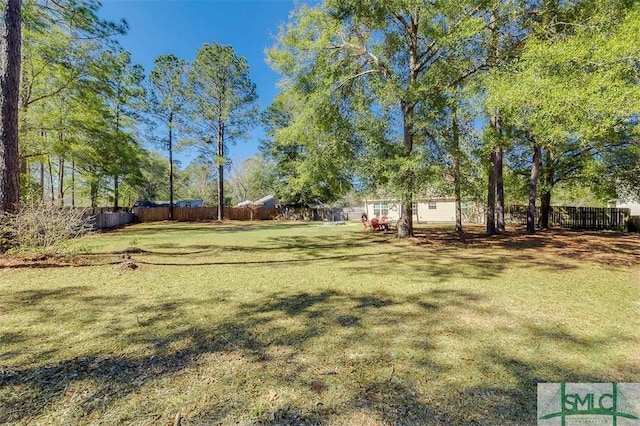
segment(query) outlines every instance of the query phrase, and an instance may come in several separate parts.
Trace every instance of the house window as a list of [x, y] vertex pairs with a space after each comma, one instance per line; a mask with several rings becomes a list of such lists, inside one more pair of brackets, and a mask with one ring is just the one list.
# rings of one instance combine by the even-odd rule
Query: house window
[[374, 217], [376, 217], [387, 216], [389, 211], [388, 205], [385, 201], [380, 203], [374, 203]]
[[437, 209], [437, 205], [436, 201], [429, 201], [428, 204], [428, 208], [429, 210], [433, 210]]

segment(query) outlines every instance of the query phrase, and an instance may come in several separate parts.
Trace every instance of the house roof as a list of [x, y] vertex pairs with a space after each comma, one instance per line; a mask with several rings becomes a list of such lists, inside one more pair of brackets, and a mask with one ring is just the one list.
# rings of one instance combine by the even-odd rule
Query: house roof
[[253, 202], [249, 200], [245, 200], [237, 204], [235, 207], [249, 207], [253, 205]]
[[254, 204], [263, 204], [269, 201], [275, 201], [275, 200], [274, 196], [270, 195], [265, 196], [255, 201]]

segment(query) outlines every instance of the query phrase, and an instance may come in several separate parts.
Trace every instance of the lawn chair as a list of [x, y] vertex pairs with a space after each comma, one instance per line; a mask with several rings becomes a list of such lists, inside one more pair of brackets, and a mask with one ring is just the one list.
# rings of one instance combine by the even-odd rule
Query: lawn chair
[[382, 228], [382, 227], [378, 219], [376, 218], [372, 218], [370, 223], [371, 229], [376, 230], [381, 230]]

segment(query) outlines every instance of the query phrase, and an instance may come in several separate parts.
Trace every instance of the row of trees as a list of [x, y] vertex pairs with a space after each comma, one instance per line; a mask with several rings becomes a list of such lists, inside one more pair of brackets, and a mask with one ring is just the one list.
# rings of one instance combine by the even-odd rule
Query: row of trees
[[150, 75], [150, 110], [157, 121], [161, 122], [165, 125], [167, 132], [166, 142], [171, 166], [170, 179], [170, 204], [173, 205], [173, 150], [174, 130], [178, 129], [182, 134], [181, 147], [194, 146], [204, 158], [211, 158], [217, 166], [218, 193], [218, 218], [223, 219], [225, 202], [224, 191], [224, 170], [228, 163], [226, 152], [227, 145], [247, 138], [249, 130], [256, 125], [258, 114], [256, 86], [250, 81], [248, 64], [244, 58], [238, 57], [231, 46], [222, 46], [214, 43], [204, 45], [197, 53], [193, 63], [189, 63], [172, 55], [162, 55], [156, 59], [155, 66]]
[[342, 195], [354, 182], [366, 188], [389, 188], [404, 200], [399, 236], [413, 235], [411, 204], [413, 195], [434, 187], [455, 195], [457, 203], [457, 230], [462, 231], [460, 205], [462, 198], [477, 195], [477, 187], [484, 186], [488, 233], [504, 231], [504, 180], [522, 181], [529, 187], [529, 232], [534, 232], [536, 199], [541, 198], [542, 218], [549, 207], [553, 188], [566, 181], [587, 185], [604, 196], [614, 197], [621, 187], [637, 188], [639, 148], [637, 123], [640, 111], [640, 6], [637, 1], [617, 0], [534, 1], [464, 0], [453, 2], [406, 0], [378, 1], [325, 0], [320, 6], [301, 6], [280, 34], [277, 45], [267, 53], [273, 67], [281, 73], [283, 90], [265, 114], [270, 139], [264, 143], [264, 151], [276, 162], [287, 189], [302, 196]]
[[[2, 47], [2, 134], [0, 156], [1, 210], [11, 210], [17, 206], [20, 192], [22, 200], [45, 199], [45, 187], [51, 190], [49, 198], [61, 203], [71, 192], [71, 202], [75, 205], [76, 187], [85, 188], [92, 206], [96, 206], [101, 192], [108, 191], [115, 208], [119, 207], [123, 194], [143, 197], [154, 191], [158, 172], [164, 167], [160, 158], [143, 147], [143, 141], [152, 141], [169, 151], [169, 195], [173, 205], [173, 155], [178, 133], [182, 147], [193, 146], [217, 166], [219, 206], [224, 204], [224, 168], [227, 164], [225, 146], [243, 138], [257, 120], [256, 90], [249, 78], [248, 64], [228, 46], [204, 44], [191, 64], [170, 54], [158, 57], [148, 77], [141, 66], [132, 63], [130, 54], [118, 46], [114, 37], [125, 33], [128, 24], [102, 21], [98, 17], [99, 2], [79, 0], [3, 2], [4, 36]], [[201, 161], [183, 175], [205, 166]]]
[[[180, 193], [206, 199], [213, 192], [207, 184], [215, 174], [217, 206], [224, 206], [228, 145], [244, 139], [260, 119], [267, 132], [260, 155], [247, 162], [227, 180], [236, 199], [256, 198], [250, 187], [265, 193], [271, 189], [283, 203], [333, 202], [353, 191], [386, 191], [402, 198], [404, 209], [398, 232], [402, 238], [413, 234], [411, 199], [427, 191], [456, 196], [458, 230], [462, 231], [461, 200], [482, 198], [486, 205], [488, 233], [504, 231], [504, 200], [524, 194], [529, 198], [529, 230], [533, 233], [536, 202], [540, 198], [543, 219], [555, 188], [561, 185], [587, 187], [602, 199], [638, 189], [640, 148], [638, 143], [640, 47], [640, 4], [630, 0], [464, 0], [453, 2], [414, 0], [327, 0], [316, 6], [300, 5], [267, 54], [271, 65], [282, 75], [281, 92], [259, 118], [255, 86], [249, 79], [248, 64], [228, 46], [205, 43], [191, 63], [172, 55], [159, 56], [148, 76], [113, 39], [127, 30], [126, 22], [108, 23], [97, 18], [98, 3], [88, 0], [7, 0], [3, 3], [2, 120], [0, 147], [0, 209], [7, 210], [18, 203], [17, 170], [22, 173], [22, 198], [44, 198], [44, 187], [51, 189], [51, 199], [63, 200], [69, 191], [74, 199], [77, 186], [86, 188], [92, 204], [107, 190], [116, 208], [123, 194], [135, 198], [155, 197], [166, 188], [174, 201], [174, 149], [196, 148], [200, 159], [176, 177]], [[142, 147], [141, 140], [151, 140], [168, 151], [169, 162]], [[191, 177], [191, 194], [185, 190], [185, 175]]]

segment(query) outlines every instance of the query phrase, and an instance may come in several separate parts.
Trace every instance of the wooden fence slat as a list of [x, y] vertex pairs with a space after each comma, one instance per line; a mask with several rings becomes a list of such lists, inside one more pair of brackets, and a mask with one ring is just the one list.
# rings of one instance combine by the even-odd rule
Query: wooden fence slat
[[126, 212], [119, 212], [117, 213], [100, 213], [95, 216], [95, 227], [98, 229], [104, 229], [122, 226], [133, 222], [134, 218], [132, 213]]
[[[279, 209], [267, 208], [254, 209], [252, 212], [250, 209], [225, 207], [224, 212], [225, 219], [230, 220], [246, 220], [244, 221], [255, 220], [271, 220], [277, 217], [280, 213]], [[217, 207], [174, 207], [173, 216], [174, 220], [179, 221], [194, 221], [217, 220], [218, 215]], [[142, 222], [164, 221], [169, 219], [169, 207], [153, 207], [149, 208], [134, 208], [133, 212], [137, 221]]]

